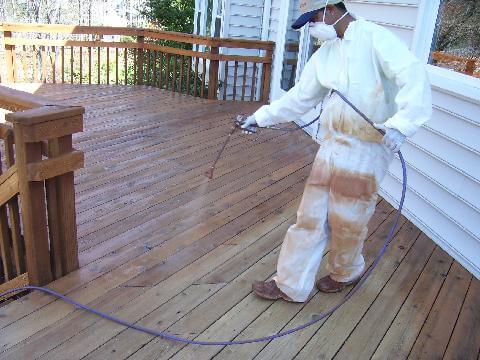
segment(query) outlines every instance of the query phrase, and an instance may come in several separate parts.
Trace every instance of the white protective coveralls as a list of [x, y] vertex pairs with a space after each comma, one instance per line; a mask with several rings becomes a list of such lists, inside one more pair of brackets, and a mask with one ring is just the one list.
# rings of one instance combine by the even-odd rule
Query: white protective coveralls
[[[324, 135], [305, 188], [301, 203], [297, 213], [297, 222], [289, 228], [281, 248], [275, 280], [278, 288], [295, 301], [302, 302], [307, 299], [314, 285], [317, 272], [327, 244], [329, 248], [326, 265], [332, 279], [339, 282], [353, 281], [362, 274], [365, 266], [362, 251], [367, 234], [367, 225], [375, 209], [378, 188], [394, 155], [382, 142], [382, 136], [337, 95], [333, 94], [326, 102], [320, 121]], [[281, 98], [259, 109], [254, 115], [258, 125], [264, 127], [298, 119], [318, 104], [333, 89], [340, 91], [375, 123], [396, 129], [408, 137], [413, 135], [431, 116], [431, 90], [424, 65], [410, 53], [406, 45], [389, 31], [361, 18], [350, 23], [343, 38], [324, 42], [307, 63], [297, 84]]]

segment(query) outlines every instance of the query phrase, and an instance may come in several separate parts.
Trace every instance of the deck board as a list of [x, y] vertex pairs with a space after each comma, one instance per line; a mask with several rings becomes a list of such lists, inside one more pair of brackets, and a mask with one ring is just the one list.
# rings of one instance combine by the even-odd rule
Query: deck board
[[[17, 86], [58, 101], [86, 106], [85, 131], [74, 136], [74, 146], [86, 153], [86, 166], [75, 175], [80, 269], [49, 285], [54, 289], [99, 309], [140, 324], [198, 340], [229, 340], [262, 336], [300, 325], [341, 298], [342, 294], [325, 295], [314, 291], [306, 304], [261, 301], [251, 294], [251, 281], [269, 278], [274, 272], [280, 246], [288, 226], [292, 224], [317, 146], [305, 134], [265, 131], [257, 136], [235, 136], [227, 148], [213, 179], [209, 181], [203, 175], [218, 151], [235, 115], [254, 111], [259, 104], [220, 102], [200, 99], [142, 86], [45, 85], [36, 89], [29, 85]], [[478, 305], [480, 301], [479, 282], [403, 217], [393, 243], [381, 264], [352, 300], [326, 319], [299, 333], [273, 342], [237, 347], [208, 347], [186, 346], [151, 337], [93, 317], [40, 293], [33, 293], [0, 308], [0, 359], [36, 358], [47, 359], [153, 359], [254, 359], [378, 358], [435, 357], [461, 358], [478, 356], [480, 347]], [[366, 263], [370, 266], [386, 235], [394, 215], [393, 208], [381, 199], [371, 221], [365, 249]]]

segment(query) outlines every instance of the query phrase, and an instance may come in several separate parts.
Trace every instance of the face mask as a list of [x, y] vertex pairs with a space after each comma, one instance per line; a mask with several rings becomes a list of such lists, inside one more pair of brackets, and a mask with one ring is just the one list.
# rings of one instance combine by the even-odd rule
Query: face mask
[[[314, 23], [310, 25], [309, 29], [310, 35], [316, 38], [322, 42], [324, 41], [336, 39], [338, 36], [334, 27], [334, 26], [348, 14], [348, 11], [333, 24], [329, 25], [325, 23], [325, 19], [326, 7], [323, 15], [323, 21]], [[325, 8], [328, 4], [328, 0], [326, 0]]]

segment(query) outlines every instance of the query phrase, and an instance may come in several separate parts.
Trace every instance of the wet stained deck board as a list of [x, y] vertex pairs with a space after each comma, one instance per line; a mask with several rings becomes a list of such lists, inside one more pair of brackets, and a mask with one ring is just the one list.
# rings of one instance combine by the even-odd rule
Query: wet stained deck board
[[[203, 176], [221, 146], [236, 114], [253, 112], [259, 104], [218, 102], [184, 96], [148, 87], [56, 85], [42, 85], [38, 88], [18, 86], [59, 101], [86, 106], [85, 131], [74, 138], [75, 147], [86, 152], [86, 167], [75, 174], [77, 214], [81, 269], [51, 284], [52, 288], [99, 309], [139, 324], [197, 340], [230, 340], [264, 336], [302, 324], [340, 299], [342, 294], [328, 295], [314, 292], [306, 304], [262, 301], [251, 295], [251, 281], [269, 278], [274, 272], [279, 249], [288, 226], [293, 224], [305, 181], [318, 146], [302, 133], [263, 132], [258, 136], [234, 135], [217, 169], [214, 180], [209, 181]], [[352, 300], [326, 319], [299, 333], [273, 342], [233, 347], [210, 347], [186, 346], [157, 339], [93, 317], [36, 292], [0, 308], [0, 358], [85, 359], [211, 359], [257, 359], [378, 358], [476, 358], [480, 348], [478, 305], [480, 295], [479, 282], [403, 217], [395, 239], [380, 266]], [[365, 251], [367, 265], [371, 265], [389, 229], [394, 213], [390, 205], [381, 199], [370, 225]]]

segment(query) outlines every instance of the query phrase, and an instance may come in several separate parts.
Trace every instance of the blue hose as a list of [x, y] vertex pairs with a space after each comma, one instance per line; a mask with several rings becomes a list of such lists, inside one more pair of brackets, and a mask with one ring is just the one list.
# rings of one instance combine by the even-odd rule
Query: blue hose
[[[172, 335], [165, 332], [147, 328], [99, 311], [78, 302], [53, 290], [47, 288], [35, 286], [26, 286], [9, 290], [0, 294], [0, 298], [16, 292], [30, 290], [36, 290], [46, 293], [73, 305], [77, 308], [84, 310], [104, 319], [111, 321], [131, 329], [135, 330], [157, 337], [176, 342], [193, 345], [216, 346], [240, 345], [270, 341], [295, 333], [313, 325], [332, 314], [353, 296], [356, 292], [364, 283], [378, 265], [388, 246], [393, 239], [401, 214], [404, 204], [407, 186], [407, 174], [406, 165], [402, 153], [398, 152], [402, 167], [403, 180], [401, 197], [398, 210], [391, 228], [385, 241], [374, 262], [357, 284], [353, 288], [349, 293], [334, 306], [330, 309], [320, 314], [316, 314], [312, 320], [302, 325], [273, 335], [252, 339], [225, 341], [202, 341], [192, 340]], [[369, 123], [373, 126], [373, 122], [369, 119], [338, 91], [334, 90], [332, 92], [336, 93], [360, 115]], [[384, 134], [384, 132], [377, 129], [380, 133]]]

